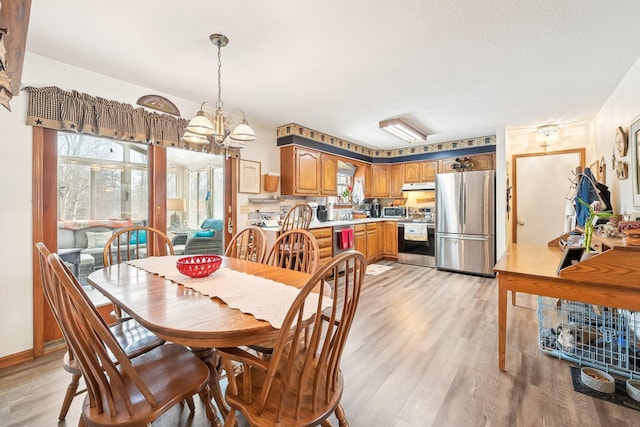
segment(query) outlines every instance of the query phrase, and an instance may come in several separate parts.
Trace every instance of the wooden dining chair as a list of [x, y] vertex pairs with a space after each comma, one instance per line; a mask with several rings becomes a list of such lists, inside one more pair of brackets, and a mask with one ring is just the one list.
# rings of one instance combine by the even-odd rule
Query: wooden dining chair
[[[225, 426], [232, 426], [236, 424], [237, 411], [241, 412], [249, 425], [256, 427], [269, 426], [292, 426], [331, 425], [327, 418], [334, 412], [341, 426], [347, 426], [346, 416], [340, 402], [344, 386], [344, 380], [340, 367], [341, 358], [357, 307], [366, 268], [366, 259], [362, 253], [350, 250], [335, 257], [317, 271], [307, 282], [288, 311], [275, 344], [272, 356], [268, 359], [262, 359], [240, 348], [218, 348], [217, 352], [228, 375], [228, 386], [226, 390], [226, 400], [231, 409], [225, 420]], [[323, 310], [318, 295], [330, 294], [331, 306]], [[304, 318], [303, 309], [305, 305], [313, 307], [313, 314], [308, 318]], [[309, 329], [310, 337], [308, 341], [303, 338], [305, 326]], [[241, 370], [234, 369], [236, 364], [242, 365]], [[342, 270], [346, 271], [342, 277], [338, 274]], [[327, 287], [331, 288], [331, 293], [325, 292]]]
[[165, 344], [154, 348], [134, 358], [129, 358], [101, 317], [76, 279], [70, 274], [57, 254], [53, 253], [47, 257], [54, 303], [59, 317], [60, 323], [71, 352], [75, 356], [87, 386], [87, 395], [84, 402], [79, 426], [148, 425], [177, 403], [187, 400], [190, 408], [194, 409], [192, 396], [198, 392], [204, 402], [208, 418], [212, 423], [217, 423], [217, 417], [211, 402], [209, 384], [209, 367], [187, 348], [176, 344]]
[[[103, 263], [104, 267], [123, 262], [153, 256], [174, 255], [174, 249], [170, 240], [166, 234], [156, 228], [144, 226], [135, 226], [122, 229], [113, 234], [106, 243], [103, 252]], [[130, 319], [130, 316], [123, 314], [119, 307], [114, 305], [114, 309], [112, 313], [116, 320], [123, 321]]]
[[281, 227], [281, 231], [288, 231], [294, 229], [308, 229], [311, 222], [313, 218], [313, 210], [310, 205], [306, 204], [297, 204], [292, 207], [286, 214]]
[[318, 268], [319, 262], [319, 246], [317, 240], [309, 231], [301, 229], [294, 229], [282, 233], [276, 240], [265, 259], [264, 263], [270, 265], [311, 274]]
[[105, 267], [127, 261], [153, 256], [174, 255], [174, 248], [169, 238], [162, 231], [152, 227], [144, 226], [135, 226], [122, 229], [112, 235], [105, 245], [103, 252], [103, 264]]
[[[134, 319], [118, 323], [110, 327], [111, 332], [128, 357], [136, 357], [166, 342], [143, 327]], [[60, 326], [66, 342], [65, 332], [61, 326], [61, 320], [57, 305], [54, 299], [55, 295], [51, 277], [51, 273], [47, 259], [51, 253], [44, 243], [39, 242], [35, 245], [38, 251], [40, 271], [44, 297], [50, 307], [56, 323]], [[82, 373], [76, 359], [71, 351], [67, 351], [63, 358], [63, 368], [73, 376], [67, 388], [58, 419], [62, 420], [65, 418], [73, 398], [86, 390], [78, 391], [79, 383]]]
[[256, 226], [249, 226], [232, 237], [232, 238], [225, 251], [225, 256], [245, 260], [262, 263], [267, 249], [267, 237], [264, 231], [260, 228]]

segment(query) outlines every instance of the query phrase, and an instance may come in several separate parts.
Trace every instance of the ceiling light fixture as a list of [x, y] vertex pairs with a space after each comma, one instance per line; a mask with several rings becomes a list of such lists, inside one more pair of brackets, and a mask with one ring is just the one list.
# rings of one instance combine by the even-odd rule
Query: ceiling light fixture
[[393, 119], [384, 120], [379, 122], [379, 128], [384, 130], [389, 133], [408, 142], [426, 141], [426, 135], [401, 118], [391, 118]]
[[235, 127], [232, 133], [230, 130], [233, 126], [233, 121], [227, 112], [222, 111], [223, 103], [221, 96], [221, 48], [227, 45], [229, 41], [227, 37], [221, 34], [211, 34], [210, 41], [217, 47], [218, 67], [218, 98], [215, 105], [216, 108], [213, 114], [204, 111], [204, 107], [207, 102], [203, 102], [200, 110], [194, 118], [187, 124], [183, 138], [184, 141], [198, 144], [205, 144], [209, 142], [209, 137], [216, 144], [226, 150], [227, 154], [230, 147], [243, 148], [245, 142], [256, 140], [256, 135], [246, 119], [244, 111], [238, 109], [242, 116], [240, 124]]
[[557, 133], [558, 132], [557, 127], [557, 125], [549, 124], [549, 125], [538, 126], [538, 134], [543, 135], [546, 137], [550, 137], [549, 136]]

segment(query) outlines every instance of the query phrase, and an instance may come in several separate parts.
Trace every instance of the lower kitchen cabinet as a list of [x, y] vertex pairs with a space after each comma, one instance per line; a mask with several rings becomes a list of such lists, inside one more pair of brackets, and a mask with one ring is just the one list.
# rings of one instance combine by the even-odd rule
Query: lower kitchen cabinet
[[327, 227], [323, 228], [308, 229], [313, 234], [317, 241], [319, 246], [319, 266], [323, 265], [332, 258], [333, 246], [333, 227]]
[[381, 235], [383, 243], [383, 247], [382, 254], [384, 257], [395, 258], [397, 259], [398, 255], [398, 246], [397, 225], [397, 221], [386, 221], [381, 223], [382, 227], [382, 231]]
[[380, 258], [379, 231], [378, 233], [379, 224], [378, 222], [366, 223], [366, 241], [367, 245], [366, 254], [367, 262], [369, 263], [376, 262]]
[[366, 256], [367, 252], [366, 229], [366, 224], [355, 224], [354, 249], [362, 253]]

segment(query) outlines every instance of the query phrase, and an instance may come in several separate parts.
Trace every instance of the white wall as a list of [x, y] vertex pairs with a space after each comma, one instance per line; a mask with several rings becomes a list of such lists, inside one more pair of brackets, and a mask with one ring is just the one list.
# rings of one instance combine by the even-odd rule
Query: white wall
[[[630, 125], [640, 116], [640, 67], [640, 58], [639, 58], [613, 92], [598, 113], [593, 124], [593, 131], [595, 142], [595, 156], [592, 161], [603, 155], [607, 163], [607, 185], [612, 193], [612, 204], [616, 213], [630, 213], [633, 217], [640, 216], [640, 207], [633, 207], [633, 192], [631, 176], [625, 180], [617, 180], [615, 172], [611, 168], [611, 159], [614, 146], [616, 127], [622, 127], [628, 135]], [[630, 170], [632, 166], [630, 150], [627, 156], [621, 159], [628, 162]], [[616, 158], [620, 159], [616, 151]]]
[[[2, 154], [0, 158], [0, 195], [4, 201], [0, 207], [0, 231], [4, 244], [0, 245], [0, 256], [2, 271], [0, 289], [0, 357], [31, 349], [33, 345], [32, 274], [32, 203], [31, 199], [32, 161], [32, 146], [31, 127], [25, 125], [26, 115], [27, 93], [21, 93], [11, 101], [12, 113], [0, 106], [0, 121]], [[135, 105], [138, 98], [148, 94], [157, 94], [168, 97], [176, 104], [184, 118], [193, 117], [201, 104], [177, 98], [173, 96], [110, 78], [29, 53], [25, 57], [22, 81], [22, 86], [57, 86], [66, 90], [77, 90], [88, 94]], [[242, 154], [244, 158], [261, 161], [263, 170], [279, 170], [279, 158], [276, 147], [276, 129], [256, 129], [258, 140], [249, 144]]]

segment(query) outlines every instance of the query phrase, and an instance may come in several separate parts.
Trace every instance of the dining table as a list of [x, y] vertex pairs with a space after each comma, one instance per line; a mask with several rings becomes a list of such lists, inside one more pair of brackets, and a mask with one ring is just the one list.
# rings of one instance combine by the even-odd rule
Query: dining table
[[176, 267], [177, 256], [164, 256], [124, 262], [93, 271], [87, 278], [88, 283], [104, 295], [117, 306], [153, 333], [168, 341], [188, 347], [208, 365], [212, 374], [210, 381], [212, 394], [222, 415], [226, 416], [228, 409], [222, 396], [220, 385], [220, 369], [214, 348], [245, 346], [276, 338], [281, 331], [269, 322], [232, 306], [214, 292], [208, 291], [209, 295], [193, 288], [204, 283], [212, 283], [229, 288], [253, 286], [256, 294], [264, 306], [279, 305], [269, 302], [269, 296], [260, 297], [262, 285], [273, 285], [297, 288], [303, 287], [312, 275], [305, 273], [273, 266], [223, 256], [220, 268], [208, 278], [192, 279], [179, 273]]

